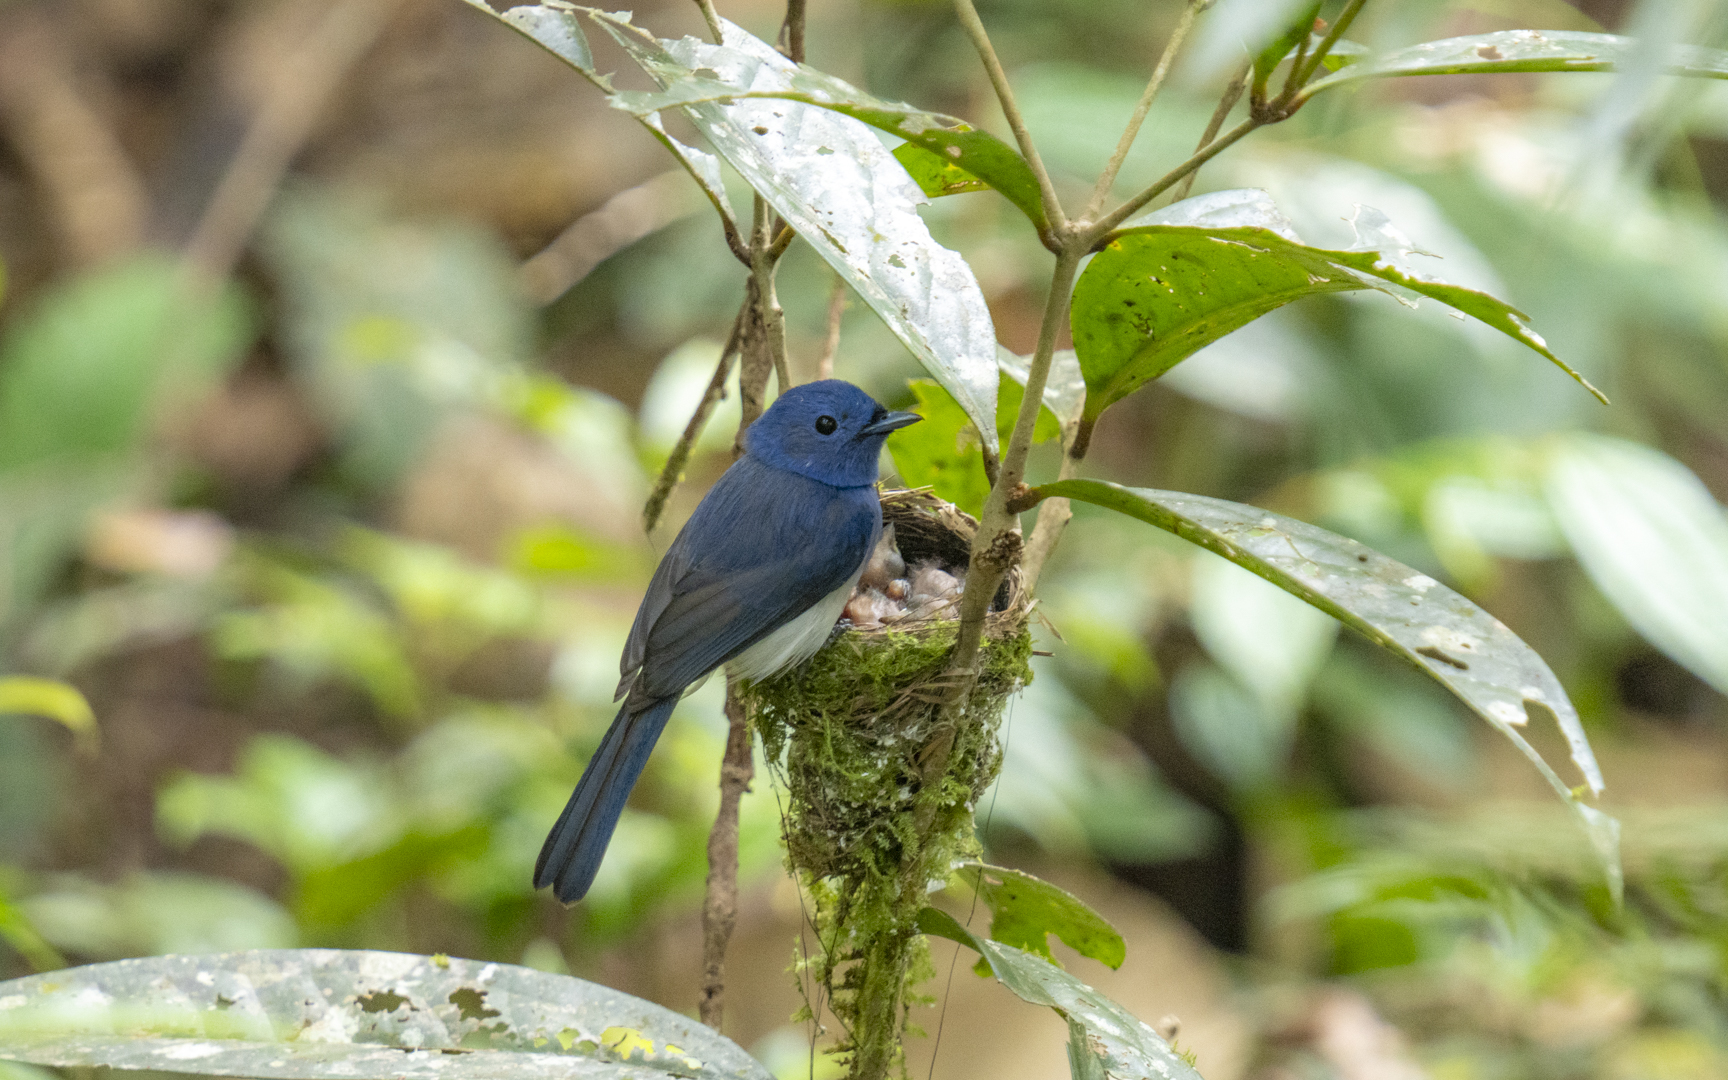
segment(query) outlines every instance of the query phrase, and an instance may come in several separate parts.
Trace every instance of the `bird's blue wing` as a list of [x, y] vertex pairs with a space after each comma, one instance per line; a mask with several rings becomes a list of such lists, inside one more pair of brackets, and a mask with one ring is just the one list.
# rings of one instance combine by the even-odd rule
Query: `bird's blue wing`
[[623, 689], [640, 701], [673, 695], [789, 621], [844, 584], [866, 560], [881, 529], [880, 507], [874, 488], [837, 488], [745, 458], [734, 464], [708, 494], [667, 552], [645, 597], [622, 658]]

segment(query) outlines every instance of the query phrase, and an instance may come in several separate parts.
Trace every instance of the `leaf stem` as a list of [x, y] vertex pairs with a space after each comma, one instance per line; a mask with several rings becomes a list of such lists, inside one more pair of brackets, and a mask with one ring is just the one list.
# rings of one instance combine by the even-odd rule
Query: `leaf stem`
[[960, 23], [976, 49], [1019, 147], [1038, 183], [1041, 197], [1053, 236], [1043, 237], [1047, 246], [1055, 242], [1054, 237], [1066, 232], [1068, 222], [1057, 198], [1053, 185], [1027, 129], [1004, 70], [978, 14], [972, 0], [954, 0], [955, 10]]
[[720, 18], [715, 8], [713, 0], [695, 0], [708, 27], [713, 40], [716, 45], [724, 45], [724, 35]]
[[805, 40], [807, 0], [788, 0], [784, 27], [786, 34], [788, 57], [796, 63], [803, 63], [805, 59]]
[[1098, 213], [1108, 195], [1179, 50], [1199, 13], [1207, 5], [1207, 0], [1189, 0], [1183, 11], [1135, 108], [1113, 154], [1096, 184], [1082, 216], [1089, 219]]
[[1291, 74], [1293, 80], [1299, 73], [1300, 79], [1296, 83], [1296, 92], [1292, 92], [1287, 85], [1285, 93], [1292, 101], [1296, 101], [1311, 77], [1321, 65], [1365, 4], [1367, 0], [1350, 0], [1334, 21], [1327, 33], [1299, 72], [1294, 70]]
[[[1227, 85], [1213, 114], [1204, 132], [1196, 145], [1196, 152], [1202, 150], [1217, 136], [1229, 114], [1245, 91], [1252, 68], [1252, 58], [1243, 61], [1237, 73]], [[1172, 202], [1180, 201], [1189, 195], [1198, 173], [1198, 166], [1184, 177], [1174, 191]]]
[[1257, 128], [1271, 121], [1249, 117], [1228, 132], [1209, 143], [1180, 165], [1091, 226], [1087, 231], [1093, 247], [1110, 232], [1152, 200], [1198, 169], [1213, 157]]

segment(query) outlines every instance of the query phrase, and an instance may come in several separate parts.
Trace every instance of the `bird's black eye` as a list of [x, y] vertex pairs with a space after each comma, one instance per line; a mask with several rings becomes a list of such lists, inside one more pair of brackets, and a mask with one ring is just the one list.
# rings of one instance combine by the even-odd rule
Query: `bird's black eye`
[[837, 422], [835, 418], [827, 415], [822, 415], [816, 420], [814, 426], [818, 433], [825, 436], [830, 435], [837, 429]]

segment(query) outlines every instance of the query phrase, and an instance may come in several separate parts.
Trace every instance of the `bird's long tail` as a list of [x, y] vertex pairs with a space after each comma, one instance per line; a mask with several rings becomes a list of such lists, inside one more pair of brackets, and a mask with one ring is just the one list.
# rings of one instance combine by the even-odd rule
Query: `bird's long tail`
[[558, 900], [567, 904], [580, 900], [590, 888], [628, 797], [679, 698], [672, 697], [631, 714], [628, 701], [613, 722], [545, 842], [535, 867], [534, 884], [537, 889], [551, 885]]

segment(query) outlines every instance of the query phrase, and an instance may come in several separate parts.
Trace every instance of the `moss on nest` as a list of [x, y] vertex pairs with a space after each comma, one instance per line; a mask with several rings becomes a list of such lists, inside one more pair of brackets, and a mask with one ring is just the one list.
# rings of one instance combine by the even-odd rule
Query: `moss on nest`
[[[807, 961], [849, 1036], [839, 1049], [851, 1055], [854, 1075], [880, 1075], [880, 1069], [860, 1066], [898, 1056], [913, 984], [928, 976], [927, 951], [913, 924], [930, 888], [945, 883], [955, 859], [976, 855], [972, 811], [1001, 766], [997, 729], [1006, 699], [1030, 681], [1031, 640], [1016, 577], [998, 591], [980, 651], [978, 676], [962, 697], [947, 666], [959, 625], [950, 616], [871, 630], [844, 629], [805, 665], [748, 688], [745, 695], [771, 766], [783, 776], [789, 799], [784, 827], [789, 861], [813, 899], [821, 952]], [[963, 571], [975, 521], [925, 492], [891, 492], [883, 495], [884, 512], [907, 559], [935, 559], [947, 569]], [[871, 1021], [890, 996], [891, 1024]]]

